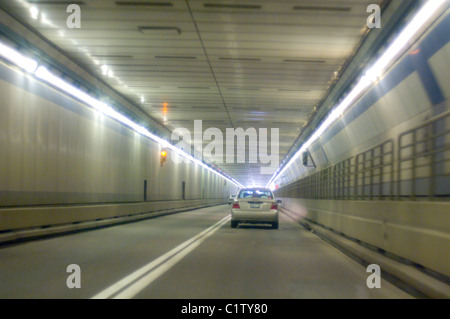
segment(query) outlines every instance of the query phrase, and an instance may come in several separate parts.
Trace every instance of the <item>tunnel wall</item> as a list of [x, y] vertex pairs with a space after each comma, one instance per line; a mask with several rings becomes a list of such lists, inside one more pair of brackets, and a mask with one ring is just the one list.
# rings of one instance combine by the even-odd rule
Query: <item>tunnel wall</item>
[[337, 121], [315, 142], [308, 149], [316, 167], [307, 167], [303, 165], [301, 157], [292, 165], [274, 182], [280, 187], [287, 185], [303, 177], [360, 153], [390, 139], [396, 144], [400, 134], [444, 112], [449, 109], [450, 91], [450, 66], [448, 62], [450, 57], [450, 35], [447, 30], [450, 26], [450, 15], [448, 11], [432, 26], [380, 80], [376, 83]]
[[[164, 208], [164, 203], [169, 208], [184, 206], [192, 206], [192, 200], [197, 204], [208, 204], [225, 202], [229, 194], [237, 192], [234, 185], [192, 162], [176, 164], [171, 158], [170, 152], [164, 166], [160, 165], [160, 145], [142, 136], [123, 125], [105, 116], [33, 78], [24, 74], [10, 66], [0, 63], [0, 212], [0, 224], [5, 220], [6, 208], [10, 219], [11, 208], [56, 205], [61, 206], [115, 204], [120, 205], [145, 201], [158, 203], [158, 209]], [[26, 214], [20, 214], [20, 209], [15, 211], [20, 222], [16, 222], [14, 227], [28, 226]], [[100, 213], [93, 210], [92, 216], [82, 218], [96, 219]], [[58, 223], [64, 223], [64, 216], [59, 212]], [[34, 214], [33, 225], [39, 225]], [[44, 217], [43, 224], [48, 225], [48, 219]], [[184, 181], [185, 189], [184, 197], [182, 191]], [[67, 219], [73, 222], [73, 214]], [[147, 210], [152, 210], [151, 205], [147, 205]]]
[[450, 265], [447, 257], [450, 253], [450, 180], [450, 63], [450, 33], [450, 17], [448, 9], [388, 72], [376, 83], [326, 132], [309, 149], [310, 157], [306, 167], [300, 157], [276, 182], [276, 196], [283, 200], [283, 206], [301, 218], [321, 225], [448, 276], [450, 275]]
[[298, 219], [312, 222], [333, 230], [348, 237], [373, 246], [383, 251], [405, 259], [416, 264], [420, 267], [425, 267], [450, 277], [450, 265], [447, 257], [450, 252], [449, 219], [449, 203], [442, 202], [384, 201], [373, 201], [319, 200], [295, 198], [283, 198], [283, 206], [296, 215]]

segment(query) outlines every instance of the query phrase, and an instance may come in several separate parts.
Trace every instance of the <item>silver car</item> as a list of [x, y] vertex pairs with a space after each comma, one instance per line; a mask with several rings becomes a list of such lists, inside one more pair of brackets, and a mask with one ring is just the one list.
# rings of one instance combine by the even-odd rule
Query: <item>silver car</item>
[[278, 203], [281, 203], [281, 200], [276, 201], [272, 192], [270, 189], [262, 188], [250, 188], [248, 189], [242, 189], [239, 193], [233, 204], [231, 214], [231, 227], [236, 228], [239, 223], [263, 224], [271, 224], [273, 229], [278, 229], [279, 222], [278, 211]]
[[229, 205], [233, 203], [234, 203], [235, 199], [236, 199], [237, 195], [233, 194], [229, 196], [228, 203]]

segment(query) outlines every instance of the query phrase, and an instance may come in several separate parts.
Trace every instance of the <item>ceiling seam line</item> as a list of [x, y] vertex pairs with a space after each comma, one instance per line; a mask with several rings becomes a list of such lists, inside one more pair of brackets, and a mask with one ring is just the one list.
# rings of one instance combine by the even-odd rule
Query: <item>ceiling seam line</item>
[[[208, 55], [206, 51], [206, 49], [197, 24], [194, 18], [192, 10], [189, 3], [189, 0], [185, 0], [188, 10], [195, 28], [200, 42], [207, 61], [210, 69], [218, 90], [221, 99], [226, 112], [230, 122], [232, 128], [235, 129], [235, 127], [231, 118], [230, 115], [227, 105], [225, 101], [220, 87], [218, 82], [210, 60]], [[248, 170], [250, 166], [249, 163], [245, 163]]]
[[202, 38], [197, 24], [194, 18], [189, 2], [189, 0], [185, 0], [187, 7], [198, 36], [201, 45], [210, 69], [218, 90], [219, 94], [228, 117], [232, 128], [235, 128], [232, 120], [231, 119], [228, 108], [225, 101], [221, 90], [215, 74], [208, 55]]

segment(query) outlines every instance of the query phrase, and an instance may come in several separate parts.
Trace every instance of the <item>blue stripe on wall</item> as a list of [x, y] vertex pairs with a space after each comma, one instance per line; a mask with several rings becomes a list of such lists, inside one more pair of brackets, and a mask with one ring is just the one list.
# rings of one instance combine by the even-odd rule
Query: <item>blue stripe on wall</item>
[[[93, 117], [93, 113], [95, 110], [83, 104], [83, 102], [79, 102], [59, 91], [48, 86], [39, 80], [34, 78], [25, 76], [23, 73], [0, 63], [0, 79], [8, 83], [51, 102], [72, 112], [96, 122]], [[103, 121], [101, 125], [113, 130], [127, 137], [134, 137], [134, 133], [127, 127], [108, 117], [108, 121]], [[146, 138], [141, 140], [141, 142], [150, 143], [149, 139]]]
[[[412, 55], [408, 55], [399, 62], [388, 74], [383, 80], [376, 85], [360, 100], [349, 110], [345, 114], [340, 121], [336, 123], [327, 131], [322, 135], [322, 140], [328, 141], [341, 131], [383, 97], [392, 90], [412, 73], [417, 71], [426, 90], [426, 91], [434, 105], [441, 103], [445, 99], [442, 92], [431, 69], [428, 64], [428, 60], [441, 49], [450, 41], [450, 15], [448, 14], [421, 42], [418, 47], [420, 54]], [[312, 147], [311, 152], [315, 152], [321, 147], [322, 143], [316, 143]]]
[[417, 50], [419, 50], [417, 54], [409, 56], [411, 61], [418, 73], [423, 86], [430, 100], [432, 101], [433, 105], [437, 105], [445, 100], [444, 96], [434, 75], [428, 63], [423, 63], [424, 60], [427, 61], [427, 59], [424, 59], [422, 46]]

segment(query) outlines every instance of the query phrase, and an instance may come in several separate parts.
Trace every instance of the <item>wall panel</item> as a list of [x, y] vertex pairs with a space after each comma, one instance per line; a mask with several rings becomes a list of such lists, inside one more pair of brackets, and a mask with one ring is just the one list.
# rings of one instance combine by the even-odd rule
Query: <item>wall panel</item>
[[224, 196], [222, 179], [191, 163], [176, 163], [172, 161], [170, 153], [165, 164], [161, 168], [159, 159], [161, 146], [75, 100], [60, 93], [54, 89], [1, 63], [0, 94], [2, 102], [0, 109], [0, 161], [0, 207], [7, 206], [136, 202], [144, 200], [144, 180], [147, 180], [147, 200], [180, 200], [182, 196], [182, 182], [185, 180], [187, 199], [201, 199], [205, 188], [205, 198], [215, 198]]

